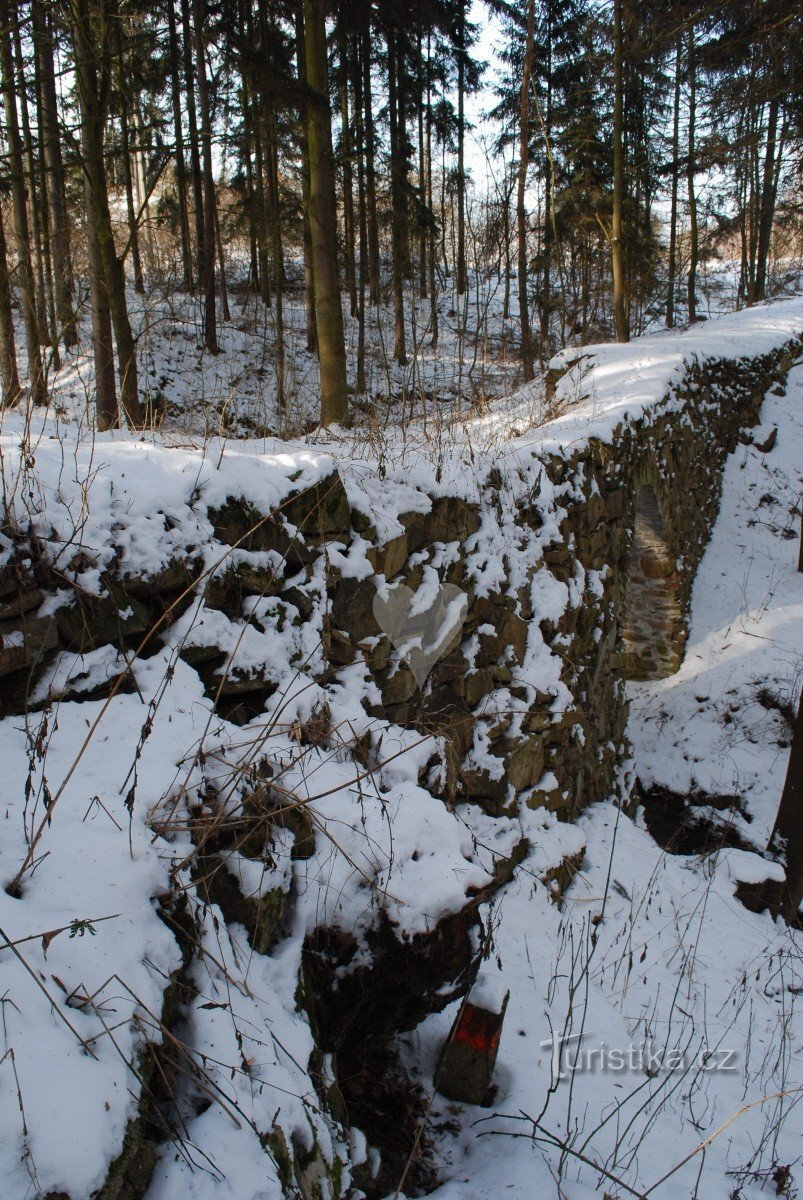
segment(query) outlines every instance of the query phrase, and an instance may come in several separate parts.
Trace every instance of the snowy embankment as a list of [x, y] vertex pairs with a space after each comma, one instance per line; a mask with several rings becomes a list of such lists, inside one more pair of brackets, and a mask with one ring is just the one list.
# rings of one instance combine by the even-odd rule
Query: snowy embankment
[[[499, 1089], [490, 1112], [461, 1112], [457, 1130], [441, 1134], [438, 1149], [452, 1179], [434, 1194], [441, 1200], [490, 1200], [504, 1193], [582, 1200], [593, 1195], [729, 1198], [793, 1195], [800, 1181], [799, 1138], [803, 1092], [803, 941], [780, 923], [746, 910], [733, 895], [736, 881], [764, 878], [772, 868], [747, 850], [727, 849], [702, 857], [666, 854], [646, 831], [640, 810], [634, 820], [605, 803], [588, 810], [578, 821], [586, 840], [586, 859], [557, 914], [521, 872], [499, 900], [493, 951], [511, 996], [497, 1069]], [[702, 792], [731, 802], [725, 813], [708, 812], [735, 827], [745, 841], [762, 850], [774, 820], [788, 762], [791, 724], [803, 680], [803, 575], [797, 571], [803, 490], [803, 362], [791, 370], [785, 395], [770, 391], [761, 410], [762, 424], [727, 462], [720, 515], [696, 578], [685, 661], [678, 674], [656, 682], [629, 684], [634, 769], [645, 788], [657, 784], [683, 795]], [[434, 1064], [452, 1013], [430, 1017], [409, 1047], [410, 1062]], [[621, 348], [606, 352], [621, 378], [638, 372]], [[440, 1101], [433, 1112], [433, 1125], [456, 1118], [453, 1108]], [[631, 405], [625, 390], [619, 408]]]
[[695, 579], [686, 656], [679, 672], [666, 680], [630, 685], [631, 709], [630, 734], [640, 778], [645, 787], [657, 785], [682, 795], [699, 792], [715, 797], [736, 797], [742, 804], [729, 815], [735, 829], [745, 840], [759, 847], [766, 845], [774, 821], [785, 774], [792, 723], [803, 678], [803, 575], [797, 570], [803, 488], [803, 365], [791, 370], [785, 395], [767, 394], [761, 412], [762, 424], [728, 461], [724, 477], [721, 509], [713, 537]]
[[[482, 983], [511, 990], [493, 1110], [454, 1109], [436, 1098], [430, 1128], [446, 1182], [437, 1193], [445, 1199], [552, 1194], [571, 1197], [649, 1187], [745, 1103], [755, 1106], [655, 1193], [660, 1197], [691, 1195], [701, 1166], [705, 1198], [758, 1195], [762, 1181], [726, 1173], [791, 1162], [801, 1074], [796, 1000], [801, 984], [799, 947], [788, 932], [738, 906], [732, 887], [749, 856], [733, 850], [705, 862], [665, 856], [641, 826], [605, 804], [568, 826], [543, 810], [492, 819], [470, 804], [453, 811], [421, 785], [436, 741], [365, 714], [366, 678], [358, 663], [321, 682], [327, 568], [322, 557], [297, 569], [298, 609], [271, 595], [249, 596], [245, 615], [197, 606], [165, 622], [137, 660], [104, 647], [61, 653], [38, 683], [31, 711], [0, 719], [1, 871], [0, 914], [3, 1025], [0, 1046], [0, 1178], [4, 1200], [63, 1193], [73, 1200], [95, 1195], [120, 1153], [139, 1154], [135, 1125], [142, 1100], [172, 1094], [168, 1131], [146, 1200], [280, 1200], [288, 1147], [345, 1185], [368, 1156], [358, 1129], [348, 1136], [321, 1101], [331, 1064], [321, 1060], [297, 991], [304, 937], [322, 922], [359, 938], [385, 913], [401, 938], [423, 933], [491, 882], [495, 868], [525, 836], [531, 851], [494, 907], [494, 944]], [[5, 507], [51, 576], [61, 572], [66, 587], [45, 602], [55, 613], [77, 591], [96, 597], [113, 571], [147, 586], [179, 561], [211, 585], [230, 569], [276, 570], [275, 551], [221, 548], [209, 512], [234, 495], [264, 513], [327, 478], [336, 460], [352, 504], [388, 538], [429, 494], [478, 497], [487, 469], [513, 464], [524, 488], [539, 470], [536, 454], [589, 437], [609, 438], [620, 419], [662, 399], [692, 353], [739, 358], [781, 345], [803, 328], [803, 301], [745, 313], [694, 332], [567, 356], [555, 400], [567, 413], [541, 430], [521, 427], [533, 397], [513, 400], [426, 456], [424, 439], [394, 441], [380, 471], [350, 436], [295, 443], [210, 441], [198, 448], [116, 434], [95, 436], [47, 415], [29, 428], [16, 413], [5, 416], [0, 440]], [[794, 542], [749, 521], [763, 518], [764, 474], [781, 514], [800, 463], [800, 368], [784, 401], [771, 397], [762, 419], [780, 429], [774, 451], [739, 450], [711, 552], [736, 539], [764, 556], [765, 594], [748, 589], [744, 608], [727, 609], [716, 571], [700, 574], [689, 653], [704, 643], [713, 686], [733, 665], [732, 646], [710, 642], [698, 618], [779, 639], [794, 594], [780, 557], [794, 558]], [[288, 796], [301, 799], [316, 846], [302, 855], [283, 829], [258, 862], [228, 845], [220, 851], [247, 898], [289, 897], [282, 931], [270, 954], [255, 952], [242, 925], [202, 900], [195, 856], [199, 824], [251, 793], [271, 772]], [[718, 723], [707, 715], [691, 723], [681, 674], [676, 702], [657, 684], [634, 709], [635, 768], [647, 779], [674, 782], [686, 752], [700, 787], [714, 786], [705, 755], [690, 741], [702, 727], [714, 761], [723, 762]], [[550, 1030], [580, 1033], [592, 1047], [655, 1044], [686, 1048], [685, 1074], [593, 1069], [553, 1081]], [[245, 677], [268, 666], [275, 691], [263, 714], [237, 726], [214, 710], [209, 685], [178, 651], [191, 651], [202, 666], [212, 638], [229, 646], [227, 667]], [[785, 749], [777, 745], [739, 766], [740, 793], [764, 830], [785, 769]], [[454, 1008], [427, 1019], [408, 1039], [409, 1068], [430, 1092], [437, 1053]], [[503, 518], [480, 533], [475, 568], [490, 588], [504, 570], [497, 530], [514, 539]], [[586, 843], [587, 859], [559, 911], [540, 879]], [[737, 669], [740, 688], [777, 687], [783, 676], [778, 642], [774, 659]], [[366, 540], [326, 550], [343, 575], [371, 572]], [[666, 752], [656, 757], [645, 733], [658, 703], [666, 707]], [[702, 1045], [735, 1052], [736, 1071], [700, 1067]], [[175, 932], [189, 913], [194, 923], [191, 956]], [[149, 1059], [148, 1043], [163, 1043], [162, 1080]], [[752, 482], [731, 513], [728, 491]], [[525, 1117], [544, 1115], [537, 1144]], [[493, 448], [481, 467], [471, 458], [482, 443]], [[542, 654], [538, 672], [556, 667]]]

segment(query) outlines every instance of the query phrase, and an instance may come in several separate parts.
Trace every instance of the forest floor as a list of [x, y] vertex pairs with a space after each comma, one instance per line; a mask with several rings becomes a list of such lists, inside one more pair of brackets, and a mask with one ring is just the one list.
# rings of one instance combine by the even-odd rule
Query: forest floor
[[[145, 1200], [278, 1200], [283, 1191], [258, 1135], [273, 1126], [322, 1145], [328, 1137], [307, 1066], [314, 1038], [295, 1000], [303, 937], [322, 918], [357, 931], [374, 914], [352, 862], [377, 879], [398, 929], [412, 935], [489, 878], [494, 858], [524, 833], [535, 847], [492, 909], [493, 946], [480, 985], [511, 991], [490, 1109], [453, 1105], [435, 1095], [427, 1124], [443, 1200], [654, 1194], [658, 1199], [757, 1200], [803, 1183], [799, 1143], [803, 1072], [803, 949], [798, 935], [739, 905], [733, 886], [768, 871], [762, 857], [788, 759], [789, 723], [802, 673], [803, 577], [795, 572], [803, 464], [803, 365], [796, 365], [784, 395], [767, 394], [759, 434], [727, 461], [722, 509], [696, 580], [685, 666], [669, 681], [630, 686], [633, 763], [646, 803], [632, 820], [612, 804], [596, 804], [571, 826], [540, 810], [494, 820], [466, 805], [457, 816], [417, 784], [431, 746], [387, 723], [380, 788], [353, 799], [353, 766], [345, 741], [324, 758], [300, 753], [295, 723], [309, 720], [316, 689], [293, 665], [320, 666], [318, 617], [282, 625], [265, 597], [239, 625], [218, 612], [209, 638], [234, 637], [244, 662], [269, 659], [282, 672], [274, 710], [243, 728], [214, 715], [198, 674], [166, 645], [136, 664], [134, 685], [107, 705], [92, 689], [128, 666], [110, 647], [58, 659], [33, 700], [41, 705], [71, 677], [79, 689], [48, 711], [0, 719], [0, 757], [4, 774], [0, 871], [11, 880], [49, 794], [61, 799], [21, 898], [0, 891], [0, 925], [22, 956], [4, 950], [0, 1059], [0, 1179], [4, 1200], [64, 1192], [77, 1200], [100, 1186], [136, 1102], [131, 1069], [144, 1035], [156, 1036], [166, 978], [181, 967], [177, 944], [153, 905], [175, 871], [190, 896], [192, 840], [175, 815], [183, 799], [257, 744], [286, 765], [286, 786], [314, 795], [316, 820], [335, 834], [305, 863], [291, 863], [294, 913], [272, 955], [254, 954], [239, 927], [200, 907], [195, 1000], [177, 1029], [177, 1057], [201, 1065], [175, 1107], [180, 1136], [163, 1149]], [[406, 433], [314, 435], [315, 371], [301, 350], [295, 357], [294, 440], [277, 439], [271, 356], [259, 326], [224, 329], [225, 354], [202, 356], [189, 302], [150, 298], [139, 314], [143, 371], [170, 403], [160, 431], [94, 435], [85, 411], [92, 378], [87, 358], [73, 359], [53, 381], [57, 398], [50, 413], [6, 414], [2, 428], [4, 496], [88, 591], [97, 590], [102, 569], [120, 559], [131, 576], [154, 574], [175, 556], [219, 551], [201, 515], [233, 491], [270, 506], [342, 461], [350, 499], [390, 528], [418, 474], [429, 487], [472, 486], [471, 461], [478, 445], [563, 442], [613, 427], [625, 411], [662, 396], [679, 352], [760, 353], [784, 321], [803, 325], [803, 305], [763, 309], [699, 329], [599, 349], [601, 389], [578, 404], [587, 377], [581, 356], [565, 356], [561, 416], [544, 426], [544, 381], [518, 392], [516, 355], [497, 328], [480, 356], [483, 401], [464, 385], [476, 350], [444, 330], [439, 357], [410, 367], [449, 399], [437, 427], [454, 453], [443, 457], [421, 411], [415, 456], [406, 456]], [[404, 1062], [429, 1097], [440, 1046], [456, 1013], [453, 1005], [400, 1040]], [[660, 845], [655, 809], [667, 796], [722, 846], [714, 854]], [[585, 860], [558, 909], [535, 876], [538, 857], [557, 862], [586, 844]], [[352, 670], [333, 693], [339, 727], [367, 728], [359, 680]], [[375, 344], [375, 394], [393, 397], [386, 370]], [[355, 1130], [349, 1145], [328, 1146], [357, 1164], [367, 1150]], [[256, 890], [289, 885], [278, 866], [256, 880]], [[356, 553], [332, 553], [341, 570], [358, 567]], [[778, 440], [765, 452], [757, 446], [774, 425]], [[561, 1037], [574, 1070], [562, 1077]], [[711, 1134], [710, 1144], [661, 1182]]]
[[[163, 437], [200, 443], [213, 437], [256, 438], [265, 436], [296, 437], [314, 430], [318, 422], [318, 373], [316, 357], [307, 350], [302, 266], [297, 260], [288, 262], [288, 288], [284, 300], [285, 352], [285, 408], [277, 404], [275, 312], [243, 284], [243, 261], [234, 252], [229, 265], [232, 281], [229, 291], [231, 320], [218, 323], [220, 354], [204, 351], [198, 298], [165, 285], [140, 296], [129, 288], [128, 305], [137, 345], [141, 396], [160, 415]], [[430, 300], [420, 298], [409, 285], [405, 295], [407, 366], [393, 362], [393, 312], [387, 290], [379, 307], [366, 307], [366, 392], [352, 397], [358, 442], [382, 442], [389, 432], [416, 423], [437, 436], [475, 420], [512, 393], [520, 381], [517, 276], [511, 276], [506, 316], [504, 277], [496, 271], [470, 272], [468, 291], [461, 297], [454, 293], [451, 280], [444, 277], [438, 301], [438, 341], [433, 348]], [[93, 366], [87, 298], [80, 307], [81, 346], [49, 377], [50, 411], [61, 420], [84, 427], [92, 425]], [[698, 301], [701, 320], [733, 311], [738, 263], [711, 261], [701, 269]], [[526, 390], [527, 406], [520, 405], [519, 422], [537, 425], [544, 420], [542, 374], [537, 370], [535, 384]], [[358, 323], [344, 305], [349, 386], [355, 389]], [[641, 321], [643, 334], [660, 331], [662, 319], [645, 314]], [[792, 276], [781, 294], [795, 294]]]

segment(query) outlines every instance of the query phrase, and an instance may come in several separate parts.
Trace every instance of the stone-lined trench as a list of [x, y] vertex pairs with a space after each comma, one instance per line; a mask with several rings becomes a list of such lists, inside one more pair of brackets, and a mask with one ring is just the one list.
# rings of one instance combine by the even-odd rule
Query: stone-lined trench
[[[310, 620], [317, 589], [325, 588], [323, 684], [357, 662], [366, 667], [366, 706], [375, 717], [438, 737], [440, 750], [421, 781], [448, 805], [475, 802], [491, 815], [513, 813], [520, 802], [572, 819], [586, 805], [614, 794], [630, 800], [625, 678], [653, 678], [675, 671], [681, 662], [693, 579], [718, 511], [723, 463], [737, 445], [741, 430], [756, 423], [765, 390], [783, 378], [801, 344], [794, 343], [758, 359], [694, 363], [666, 401], [618, 427], [609, 444], [593, 439], [561, 455], [543, 455], [530, 475], [488, 468], [477, 500], [439, 495], [400, 517], [403, 532], [382, 543], [370, 519], [353, 508], [338, 473], [293, 498], [277, 513], [259, 513], [237, 496], [209, 515], [220, 547], [238, 547], [238, 562], [198, 587], [206, 607], [246, 621], [249, 597], [275, 596], [296, 621]], [[321, 927], [309, 938], [301, 994], [321, 1051], [343, 1064], [340, 1086], [321, 1097], [334, 1122], [367, 1125], [366, 1095], [380, 1097], [389, 1110], [373, 1134], [392, 1128], [407, 1096], [406, 1126], [384, 1145], [387, 1169], [360, 1181], [369, 1196], [384, 1195], [411, 1144], [422, 1107], [411, 1100], [391, 1049], [394, 1036], [469, 989], [476, 965], [472, 931], [481, 920], [480, 905], [512, 876], [525, 845], [500, 865], [495, 883], [421, 939], [404, 945], [380, 922], [373, 937], [370, 965], [352, 937]], [[66, 586], [18, 530], [12, 530], [19, 557], [0, 574], [0, 713], [24, 711], [35, 682], [58, 651], [82, 652], [109, 643], [131, 648], [165, 615], [185, 611], [198, 573], [194, 563], [176, 562], [151, 581], [109, 577], [105, 596], [93, 599], [76, 589], [71, 603], [44, 617], [38, 614], [48, 597]], [[377, 578], [344, 576], [328, 560], [327, 545], [363, 541], [374, 573], [416, 591], [428, 569], [466, 594], [468, 610], [459, 640], [435, 665], [423, 691], [379, 626], [373, 609]], [[220, 830], [201, 844], [196, 871], [203, 900], [218, 905], [225, 918], [245, 923], [255, 952], [270, 953], [292, 899], [282, 893], [249, 908], [218, 856], [229, 834]], [[246, 676], [220, 670], [230, 647], [184, 646], [181, 656], [198, 671], [222, 715], [241, 724], [262, 712], [274, 687], [269, 668]], [[100, 1197], [136, 1199], [148, 1184], [137, 1164], [153, 1158], [155, 1114], [143, 1113], [126, 1141], [125, 1178], [118, 1160]], [[283, 1154], [288, 1177], [308, 1200], [320, 1196], [323, 1171], [274, 1142], [271, 1152]], [[267, 783], [240, 818], [258, 823], [258, 850], [277, 818]], [[502, 552], [506, 579], [494, 589], [480, 587], [477, 567], [491, 542]], [[308, 858], [315, 831], [301, 820], [293, 830], [293, 858]], [[267, 549], [282, 554], [285, 571], [265, 570], [262, 557]], [[420, 1192], [432, 1183], [424, 1164], [412, 1181]], [[554, 667], [550, 685], [539, 685], [544, 658]], [[558, 596], [562, 603], [541, 605], [543, 596]]]

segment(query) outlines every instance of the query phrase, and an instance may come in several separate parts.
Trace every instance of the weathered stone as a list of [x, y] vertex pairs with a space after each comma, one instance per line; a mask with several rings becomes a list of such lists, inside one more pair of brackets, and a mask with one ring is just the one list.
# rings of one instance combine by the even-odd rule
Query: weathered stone
[[367, 552], [367, 557], [375, 572], [383, 575], [388, 580], [392, 579], [403, 567], [408, 557], [408, 537], [406, 531], [381, 546], [370, 546]]
[[419, 512], [412, 512], [399, 514], [399, 521], [404, 527], [407, 536], [408, 554], [413, 554], [423, 547], [427, 539], [427, 515]]
[[760, 442], [755, 442], [754, 444], [757, 450], [761, 453], [769, 453], [775, 446], [777, 442], [778, 432], [777, 426], [773, 426], [767, 438]]
[[357, 647], [352, 638], [347, 633], [335, 628], [331, 628], [329, 638], [329, 657], [331, 662], [337, 666], [349, 665], [355, 661], [357, 656]]
[[373, 610], [373, 603], [376, 592], [375, 581], [347, 578], [338, 582], [332, 593], [331, 613], [333, 625], [351, 634], [356, 642], [381, 634]]
[[516, 792], [520, 792], [535, 785], [543, 774], [545, 763], [545, 753], [543, 741], [539, 736], [529, 736], [522, 741], [509, 755], [506, 761], [506, 776]]
[[398, 704], [409, 700], [418, 689], [415, 678], [409, 668], [404, 663], [400, 663], [395, 671], [380, 681], [380, 687], [384, 703], [391, 704]]
[[468, 537], [477, 532], [480, 526], [479, 514], [476, 507], [459, 498], [451, 497], [440, 497], [433, 502], [432, 509], [426, 519], [426, 527], [429, 541], [436, 542], [466, 541]]
[[147, 599], [153, 596], [161, 596], [167, 593], [178, 592], [191, 586], [197, 578], [200, 568], [196, 562], [177, 559], [172, 561], [159, 571], [149, 576], [137, 578], [122, 575], [118, 582], [127, 595], [142, 599]]
[[267, 698], [276, 690], [277, 682], [269, 675], [269, 666], [262, 669], [247, 672], [238, 670], [216, 671], [205, 674], [207, 693], [211, 696], [218, 696], [228, 698], [258, 693]]
[[287, 499], [281, 506], [281, 513], [305, 536], [325, 536], [348, 533], [351, 529], [351, 512], [342, 480], [337, 472], [333, 471], [329, 476]]
[[0, 603], [0, 622], [6, 621], [37, 608], [43, 603], [44, 595], [38, 587], [19, 591]]
[[139, 640], [153, 627], [153, 618], [142, 602], [126, 594], [118, 584], [108, 582], [106, 595], [98, 597], [82, 592], [75, 592], [73, 604], [61, 606], [56, 612], [56, 621], [61, 639], [68, 648], [83, 652], [108, 644], [123, 646]]
[[506, 808], [509, 798], [508, 782], [504, 775], [498, 778], [493, 778], [487, 770], [483, 768], [461, 770], [461, 779], [465, 799], [478, 804], [487, 814], [494, 816], [502, 815]]
[[612, 520], [620, 518], [624, 512], [627, 494], [627, 489], [620, 487], [608, 491], [605, 497], [605, 506], [607, 517]]
[[495, 684], [493, 676], [488, 668], [483, 668], [466, 675], [464, 683], [464, 696], [467, 703], [473, 707], [486, 695], [494, 689]]
[[[54, 617], [38, 618], [28, 613], [0, 626], [0, 678], [14, 675], [19, 672], [26, 672], [26, 678], [33, 671], [38, 672], [50, 655], [54, 653], [59, 642]], [[12, 689], [6, 684], [5, 708], [16, 710], [25, 700], [25, 685]]]
[[220, 509], [209, 509], [209, 514], [217, 539], [226, 545], [249, 551], [275, 551], [291, 566], [302, 566], [312, 561], [315, 552], [300, 538], [291, 536], [285, 526], [284, 518], [281, 512], [261, 514], [244, 499], [229, 498]]
[[284, 588], [281, 593], [282, 599], [295, 607], [298, 611], [302, 620], [306, 621], [311, 618], [314, 608], [314, 604], [312, 599], [308, 593], [296, 586]]

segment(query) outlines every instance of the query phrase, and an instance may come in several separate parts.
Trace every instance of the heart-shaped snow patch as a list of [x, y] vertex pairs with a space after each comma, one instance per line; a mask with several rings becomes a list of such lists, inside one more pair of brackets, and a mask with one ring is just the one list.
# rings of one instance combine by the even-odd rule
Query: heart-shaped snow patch
[[431, 571], [416, 593], [402, 583], [375, 595], [373, 602], [373, 612], [378, 624], [409, 667], [420, 689], [435, 663], [453, 648], [459, 638], [468, 608], [468, 596], [457, 587], [448, 583], [441, 584], [435, 572]]

